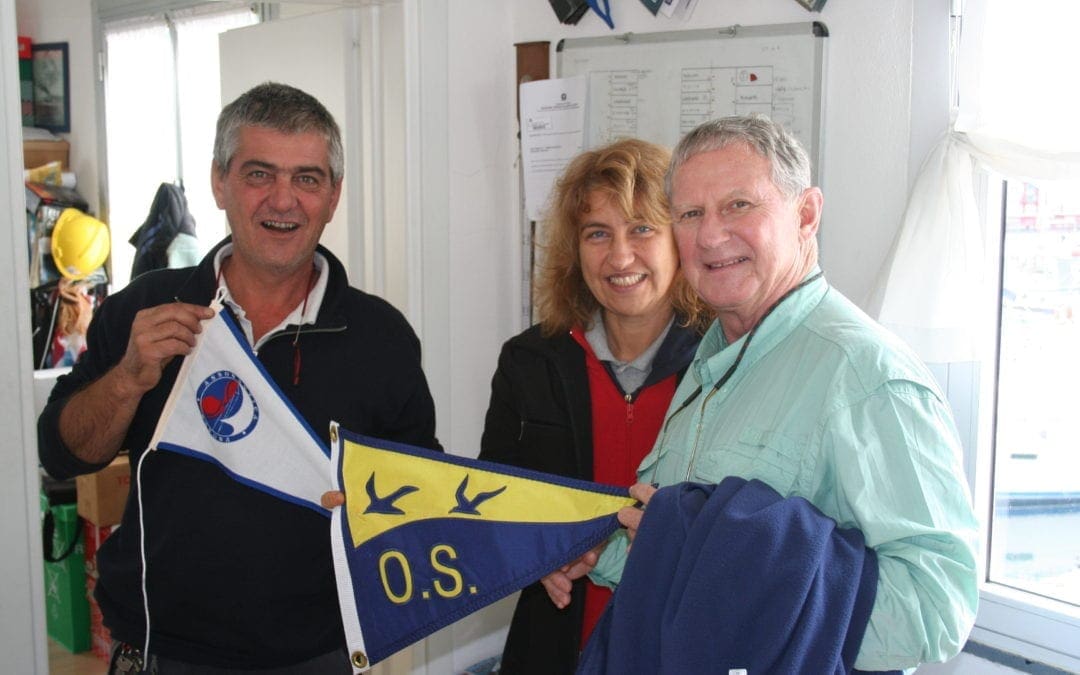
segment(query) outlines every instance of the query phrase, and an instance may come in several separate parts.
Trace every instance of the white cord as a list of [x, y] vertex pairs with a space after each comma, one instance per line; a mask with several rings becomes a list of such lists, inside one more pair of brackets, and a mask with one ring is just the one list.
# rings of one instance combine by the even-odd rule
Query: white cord
[[149, 669], [150, 665], [149, 661], [150, 657], [149, 647], [150, 639], [150, 616], [148, 600], [146, 579], [147, 561], [146, 555], [143, 498], [141, 476], [143, 464], [146, 458], [152, 452], [153, 448], [148, 448], [141, 456], [137, 465], [136, 478], [136, 488], [138, 492], [140, 552], [141, 566], [141, 588], [144, 607], [145, 625], [145, 635], [143, 653], [143, 670]]

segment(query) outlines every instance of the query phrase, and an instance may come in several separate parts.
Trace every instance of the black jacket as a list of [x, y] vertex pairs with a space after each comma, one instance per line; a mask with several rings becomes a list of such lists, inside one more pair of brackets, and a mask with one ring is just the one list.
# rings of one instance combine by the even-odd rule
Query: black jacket
[[[139, 494], [144, 504], [152, 652], [174, 660], [235, 668], [286, 666], [341, 648], [345, 644], [334, 578], [327, 518], [236, 482], [211, 463], [170, 452], [155, 452], [143, 463], [140, 489], [135, 474], [182, 361], [174, 358], [158, 386], [144, 396], [122, 446], [131, 452], [132, 483], [121, 527], [106, 540], [98, 554], [99, 579], [95, 594], [113, 638], [141, 646], [144, 638], [143, 602], [140, 589]], [[270, 376], [326, 444], [330, 419], [363, 434], [436, 449], [434, 406], [421, 366], [419, 341], [402, 315], [385, 301], [349, 287], [343, 267], [326, 249], [319, 248], [329, 263], [328, 287], [315, 325], [300, 329], [301, 368], [299, 385], [293, 379], [295, 327], [269, 339], [257, 354]], [[99, 469], [76, 459], [59, 439], [58, 422], [66, 398], [117, 363], [125, 351], [134, 314], [142, 308], [175, 300], [207, 305], [217, 287], [212, 263], [217, 247], [195, 268], [150, 271], [104, 302], [88, 333], [88, 350], [70, 374], [60, 378], [39, 420], [39, 455], [44, 468], [58, 479]]]
[[168, 267], [168, 247], [180, 233], [196, 237], [195, 222], [188, 208], [187, 201], [182, 188], [170, 183], [162, 183], [156, 193], [146, 220], [135, 232], [128, 241], [136, 250], [133, 260], [130, 278], [134, 278], [146, 271]]
[[[590, 481], [593, 475], [592, 423], [589, 385], [583, 348], [567, 332], [545, 339], [537, 325], [504, 343], [492, 382], [492, 392], [481, 443], [480, 458]], [[501, 671], [504, 675], [573, 673], [577, 662], [584, 611], [585, 579], [575, 582], [569, 608], [560, 611], [552, 604], [540, 582], [523, 589], [516, 608], [502, 658]], [[676, 373], [681, 379], [695, 352], [701, 336], [675, 323], [657, 353], [644, 389]]]

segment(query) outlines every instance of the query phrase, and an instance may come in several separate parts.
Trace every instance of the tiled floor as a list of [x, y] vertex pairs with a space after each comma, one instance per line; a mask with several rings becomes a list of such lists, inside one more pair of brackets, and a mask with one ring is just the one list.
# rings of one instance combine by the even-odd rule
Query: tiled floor
[[74, 654], [53, 640], [49, 639], [49, 650], [48, 654], [50, 675], [105, 675], [107, 664], [91, 651]]

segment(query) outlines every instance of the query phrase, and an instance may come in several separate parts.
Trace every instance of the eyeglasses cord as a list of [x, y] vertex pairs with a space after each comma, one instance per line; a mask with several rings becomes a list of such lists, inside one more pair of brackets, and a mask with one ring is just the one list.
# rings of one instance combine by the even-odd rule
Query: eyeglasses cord
[[[815, 281], [823, 276], [823, 272], [819, 271], [796, 286], [787, 291], [775, 302], [769, 308], [761, 318], [755, 324], [749, 332], [734, 361], [710, 390], [709, 396], [711, 396], [728, 382], [737, 370], [757, 330], [778, 306], [794, 293]], [[669, 426], [673, 418], [693, 403], [702, 393], [704, 387], [699, 387], [675, 410], [667, 417], [663, 429], [663, 436], [666, 437]]]

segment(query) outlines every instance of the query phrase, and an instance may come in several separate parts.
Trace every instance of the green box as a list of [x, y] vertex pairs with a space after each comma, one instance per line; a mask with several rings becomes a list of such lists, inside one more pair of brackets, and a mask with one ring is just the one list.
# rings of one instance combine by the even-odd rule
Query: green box
[[73, 653], [87, 651], [91, 646], [89, 604], [87, 594], [83, 535], [75, 503], [49, 506], [47, 497], [42, 493], [40, 500], [43, 513], [51, 510], [54, 526], [52, 547], [55, 555], [62, 553], [71, 542], [72, 537], [77, 537], [77, 543], [66, 558], [56, 563], [44, 562], [44, 581], [46, 597], [46, 622], [48, 635]]

